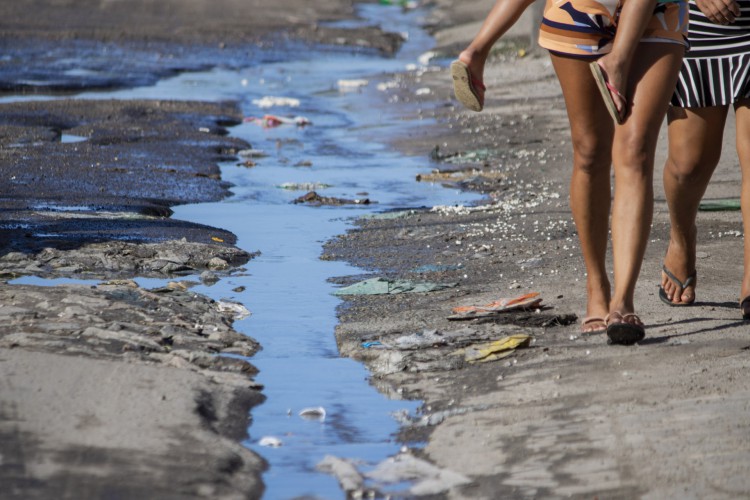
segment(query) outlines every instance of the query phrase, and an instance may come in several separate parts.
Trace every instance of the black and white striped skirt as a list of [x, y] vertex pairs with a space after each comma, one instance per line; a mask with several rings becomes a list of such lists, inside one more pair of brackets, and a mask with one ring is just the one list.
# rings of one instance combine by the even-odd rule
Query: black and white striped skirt
[[742, 14], [730, 25], [712, 24], [691, 0], [689, 4], [689, 37], [690, 49], [685, 56], [671, 104], [678, 107], [694, 107], [723, 106], [732, 104], [743, 98], [750, 98], [750, 0], [738, 0]]

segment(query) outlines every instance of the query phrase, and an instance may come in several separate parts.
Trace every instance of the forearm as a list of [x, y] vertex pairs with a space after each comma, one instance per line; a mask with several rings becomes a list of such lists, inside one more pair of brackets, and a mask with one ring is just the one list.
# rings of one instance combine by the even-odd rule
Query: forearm
[[480, 30], [468, 48], [475, 52], [487, 55], [495, 42], [513, 26], [528, 6], [532, 4], [535, 0], [497, 0], [495, 4], [486, 18]]

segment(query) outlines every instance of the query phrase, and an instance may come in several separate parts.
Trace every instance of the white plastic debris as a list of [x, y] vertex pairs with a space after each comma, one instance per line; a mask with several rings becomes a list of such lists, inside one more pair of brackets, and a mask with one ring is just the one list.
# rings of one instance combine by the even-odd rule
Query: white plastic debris
[[284, 444], [282, 442], [279, 438], [272, 436], [264, 436], [259, 440], [258, 445], [266, 447], [280, 447]]
[[283, 97], [269, 96], [265, 96], [260, 99], [254, 99], [252, 103], [261, 108], [268, 108], [277, 106], [298, 107], [300, 104], [300, 100], [295, 98]]
[[223, 300], [222, 300], [217, 303], [218, 310], [221, 312], [228, 312], [232, 314], [235, 319], [241, 319], [247, 317], [251, 315], [250, 311], [242, 304]]
[[340, 91], [346, 91], [357, 90], [369, 84], [369, 81], [365, 79], [356, 79], [346, 80], [342, 79], [337, 81], [337, 85]]
[[302, 409], [299, 413], [300, 417], [312, 420], [324, 420], [326, 416], [326, 411], [323, 407], [320, 406], [316, 407], [309, 407]]

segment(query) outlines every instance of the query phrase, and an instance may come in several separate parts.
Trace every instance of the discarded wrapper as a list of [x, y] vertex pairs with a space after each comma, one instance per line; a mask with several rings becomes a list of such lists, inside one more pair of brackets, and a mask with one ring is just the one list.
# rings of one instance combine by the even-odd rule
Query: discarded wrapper
[[257, 124], [265, 128], [272, 128], [287, 124], [295, 125], [300, 127], [306, 126], [311, 124], [310, 120], [302, 116], [286, 117], [267, 114], [262, 117], [246, 117], [242, 120], [247, 123], [249, 122]]
[[310, 407], [302, 409], [299, 413], [299, 417], [300, 416], [306, 419], [315, 420], [324, 420], [326, 416], [326, 411], [323, 407], [319, 406], [317, 407]]
[[537, 291], [513, 298], [501, 298], [488, 304], [477, 306], [472, 305], [453, 307], [453, 314], [446, 319], [453, 320], [463, 320], [490, 316], [514, 310], [532, 309], [541, 307], [542, 299]]
[[466, 361], [470, 363], [485, 362], [494, 361], [511, 355], [516, 348], [527, 347], [530, 343], [532, 336], [525, 334], [516, 334], [510, 336], [504, 337], [498, 340], [490, 342], [478, 344], [462, 349], [457, 350], [452, 354], [463, 356]]

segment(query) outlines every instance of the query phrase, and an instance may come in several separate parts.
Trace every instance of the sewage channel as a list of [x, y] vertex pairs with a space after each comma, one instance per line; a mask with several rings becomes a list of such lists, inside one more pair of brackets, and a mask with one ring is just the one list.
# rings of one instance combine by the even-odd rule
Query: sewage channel
[[[339, 356], [334, 336], [336, 308], [342, 301], [331, 294], [336, 287], [327, 281], [331, 277], [360, 274], [364, 271], [340, 262], [321, 261], [322, 243], [350, 229], [352, 218], [393, 209], [464, 203], [476, 200], [478, 196], [414, 181], [415, 175], [429, 168], [428, 157], [406, 157], [386, 146], [383, 138], [404, 132], [406, 125], [381, 106], [387, 97], [377, 87], [387, 73], [402, 72], [418, 64], [419, 56], [432, 48], [432, 41], [418, 26], [422, 10], [405, 11], [398, 7], [369, 4], [359, 7], [362, 25], [378, 24], [392, 31], [408, 33], [408, 41], [393, 59], [341, 50], [290, 50], [280, 62], [257, 64], [241, 70], [218, 69], [197, 73], [186, 73], [148, 87], [113, 92], [81, 94], [78, 98], [213, 100], [236, 100], [247, 117], [267, 114], [303, 116], [312, 123], [305, 127], [285, 125], [266, 129], [248, 121], [230, 131], [267, 155], [253, 159], [257, 166], [248, 169], [235, 161], [221, 164], [222, 178], [233, 184], [231, 197], [219, 202], [175, 207], [174, 218], [224, 228], [238, 235], [238, 247], [261, 254], [245, 266], [246, 271], [226, 277], [212, 285], [202, 284], [191, 288], [216, 300], [227, 299], [243, 303], [252, 315], [235, 323], [235, 328], [260, 342], [263, 350], [248, 360], [260, 370], [256, 380], [264, 385], [265, 403], [253, 409], [247, 444], [270, 464], [263, 478], [266, 487], [265, 498], [346, 498], [334, 478], [314, 468], [327, 455], [354, 459], [373, 465], [400, 451], [395, 435], [400, 427], [391, 414], [402, 409], [414, 414], [419, 402], [400, 400], [397, 394], [383, 394], [370, 384], [367, 371], [362, 364]], [[320, 195], [347, 198], [370, 198], [375, 204], [313, 207], [291, 202], [308, 191], [281, 188], [287, 184], [317, 184]], [[296, 106], [261, 107], [266, 96], [293, 99]], [[305, 407], [324, 407], [325, 418], [304, 419], [298, 413]], [[337, 81], [367, 80], [368, 84], [346, 91]], [[260, 446], [260, 439], [271, 435], [281, 441], [281, 447]], [[142, 287], [163, 286], [163, 280], [138, 279]], [[26, 277], [15, 282], [39, 284], [42, 280]], [[195, 282], [196, 275], [183, 278]]]

